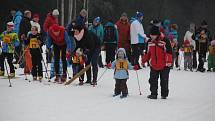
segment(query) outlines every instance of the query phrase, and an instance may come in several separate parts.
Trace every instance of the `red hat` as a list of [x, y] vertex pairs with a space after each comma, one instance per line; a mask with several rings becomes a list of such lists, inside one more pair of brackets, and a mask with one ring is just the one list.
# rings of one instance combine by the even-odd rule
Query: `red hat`
[[56, 25], [58, 24], [53, 24], [55, 25], [52, 25], [51, 30], [54, 32], [59, 32], [60, 30], [60, 26]]
[[33, 18], [39, 18], [39, 14], [35, 13], [33, 16]]

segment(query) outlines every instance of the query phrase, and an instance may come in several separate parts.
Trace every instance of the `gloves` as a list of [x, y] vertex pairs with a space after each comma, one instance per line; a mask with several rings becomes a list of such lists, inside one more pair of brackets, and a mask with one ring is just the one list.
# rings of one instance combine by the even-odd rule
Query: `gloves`
[[139, 69], [138, 65], [134, 65], [133, 69], [135, 70], [135, 71]]
[[171, 67], [172, 65], [172, 54], [168, 54], [167, 52], [166, 57], [166, 65], [167, 67]]
[[109, 62], [107, 65], [107, 68], [111, 68], [112, 66], [111, 62], [110, 64]]

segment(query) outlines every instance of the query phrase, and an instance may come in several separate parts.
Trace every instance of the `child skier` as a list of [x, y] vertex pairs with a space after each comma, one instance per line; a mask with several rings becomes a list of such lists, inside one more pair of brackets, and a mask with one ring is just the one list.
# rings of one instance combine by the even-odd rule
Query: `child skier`
[[32, 66], [33, 65], [31, 73], [32, 73], [33, 79], [33, 80], [37, 80], [37, 76], [40, 82], [41, 81], [43, 77], [42, 66], [42, 62], [41, 64], [42, 59], [42, 55], [41, 51], [42, 53], [41, 47], [40, 47], [42, 43], [41, 42], [41, 37], [39, 33], [38, 32], [38, 28], [36, 26], [32, 26], [31, 31], [32, 32], [29, 32], [26, 44], [27, 44], [28, 47], [29, 45], [32, 62]]
[[15, 48], [16, 47], [19, 45], [19, 41], [18, 36], [15, 32], [13, 32], [14, 27], [14, 23], [12, 22], [8, 22], [7, 25], [7, 30], [3, 32], [0, 36], [0, 42], [2, 42], [2, 52], [0, 56], [0, 66], [1, 70], [0, 71], [0, 76], [4, 76], [4, 62], [6, 57], [7, 59], [7, 61], [9, 65], [10, 69], [10, 75], [7, 75], [11, 78], [15, 77], [15, 71], [14, 66], [12, 62], [13, 60], [13, 56]]
[[[74, 53], [72, 57], [72, 61], [73, 75], [74, 76], [84, 68], [85, 58], [83, 54], [83, 50], [79, 48], [78, 48], [75, 53]], [[80, 76], [79, 79], [79, 85], [83, 85], [84, 78], [84, 74]]]
[[210, 44], [209, 49], [208, 62], [208, 70], [206, 70], [210, 72], [212, 68], [215, 73], [215, 40], [214, 40], [212, 41], [211, 42], [211, 46]]
[[9, 65], [10, 69], [10, 75], [7, 76], [13, 77], [15, 77], [15, 71], [14, 66], [12, 62], [13, 60], [13, 56], [15, 48], [16, 47], [19, 45], [19, 41], [18, 36], [15, 32], [13, 32], [14, 27], [14, 23], [12, 22], [8, 22], [7, 25], [7, 30], [3, 32], [0, 36], [0, 43], [2, 40], [2, 52], [0, 60], [0, 68], [1, 66], [0, 76], [4, 76], [4, 62], [6, 57], [7, 59], [7, 61]]
[[149, 77], [150, 88], [151, 94], [147, 96], [147, 98], [152, 99], [157, 99], [158, 91], [158, 79], [160, 76], [161, 93], [161, 97], [162, 99], [166, 99], [168, 97], [169, 91], [168, 87], [169, 77], [170, 68], [172, 65], [172, 49], [170, 41], [161, 35], [161, 33], [158, 26], [153, 26], [150, 31], [150, 40], [146, 43], [148, 44], [147, 48], [146, 53], [142, 59], [142, 64], [143, 64], [148, 61], [149, 61], [150, 67], [150, 79]]
[[184, 53], [184, 70], [187, 71], [187, 68], [191, 70], [189, 71], [193, 71], [192, 68], [192, 56], [193, 46], [191, 45], [189, 40], [185, 40], [184, 43], [183, 47]]
[[124, 48], [119, 48], [117, 51], [116, 56], [116, 60], [112, 62], [112, 66], [111, 64], [108, 64], [108, 67], [112, 67], [110, 68], [115, 69], [114, 74], [115, 81], [116, 81], [115, 85], [114, 96], [113, 94], [114, 97], [120, 95], [122, 92], [122, 96], [121, 94], [120, 98], [124, 98], [127, 97], [128, 93], [128, 92], [127, 84], [126, 84], [128, 77], [129, 79], [128, 69], [132, 70], [130, 69], [138, 70], [138, 65], [134, 66], [134, 67], [131, 65], [127, 59], [126, 52]]

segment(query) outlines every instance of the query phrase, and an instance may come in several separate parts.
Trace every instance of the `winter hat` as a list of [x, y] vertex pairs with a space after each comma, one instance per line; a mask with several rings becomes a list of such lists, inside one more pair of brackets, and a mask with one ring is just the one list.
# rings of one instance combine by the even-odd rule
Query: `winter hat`
[[154, 19], [150, 21], [150, 24], [157, 26], [160, 26], [161, 25], [161, 21], [158, 19]]
[[121, 17], [127, 17], [127, 13], [123, 12], [121, 15]]
[[173, 30], [177, 30], [178, 29], [178, 25], [176, 24], [172, 24], [171, 27]]
[[145, 15], [144, 14], [143, 12], [138, 12], [137, 10], [136, 14], [136, 18], [140, 18]]
[[59, 15], [59, 13], [58, 9], [54, 9], [52, 12], [52, 15], [57, 16]]
[[124, 58], [127, 58], [126, 52], [124, 48], [119, 48], [117, 51], [116, 57], [118, 60], [118, 54], [121, 50], [124, 54]]
[[150, 35], [160, 35], [160, 32], [159, 27], [155, 26], [152, 26], [151, 30], [150, 31]]
[[211, 43], [212, 46], [215, 46], [215, 40], [212, 40]]
[[83, 28], [84, 30], [83, 26], [79, 25], [74, 25], [73, 30], [78, 30], [80, 32]]
[[98, 23], [100, 23], [101, 19], [100, 17], [96, 17], [95, 19], [94, 17], [94, 21]]
[[29, 10], [25, 10], [24, 13], [24, 15], [28, 15], [26, 14], [31, 13], [31, 11]]
[[208, 25], [206, 21], [204, 20], [201, 22], [201, 26], [207, 26]]
[[184, 43], [185, 47], [186, 46], [190, 45], [190, 41], [189, 40], [185, 40]]
[[11, 27], [14, 28], [14, 23], [12, 22], [8, 22], [7, 25], [7, 27]]
[[39, 14], [35, 13], [33, 16], [33, 18], [39, 18]]
[[171, 22], [169, 21], [171, 20], [166, 19], [165, 21], [164, 19], [163, 25], [165, 26], [169, 26]]

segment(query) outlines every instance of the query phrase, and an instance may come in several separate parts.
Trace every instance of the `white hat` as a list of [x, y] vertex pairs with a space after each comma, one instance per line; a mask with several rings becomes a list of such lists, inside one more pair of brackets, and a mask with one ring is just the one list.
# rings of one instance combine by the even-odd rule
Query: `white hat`
[[8, 26], [10, 27], [14, 27], [14, 23], [12, 22], [8, 22], [7, 25]]
[[52, 12], [52, 15], [57, 16], [59, 15], [59, 13], [58, 9], [54, 9]]

